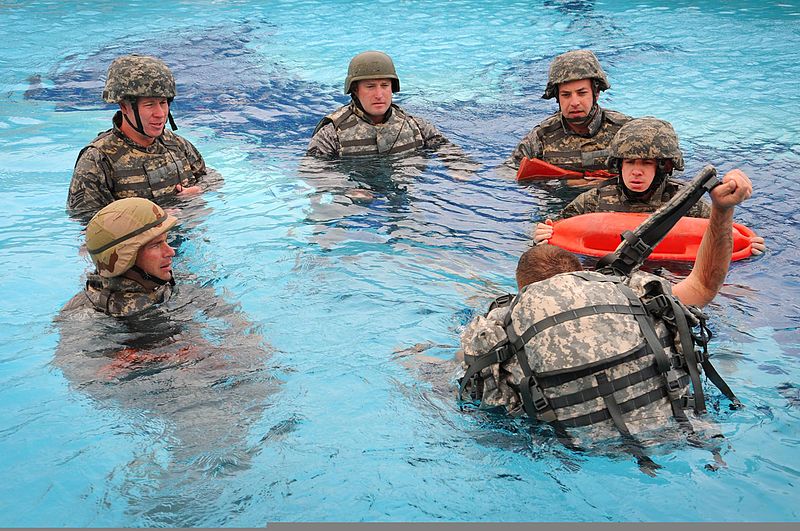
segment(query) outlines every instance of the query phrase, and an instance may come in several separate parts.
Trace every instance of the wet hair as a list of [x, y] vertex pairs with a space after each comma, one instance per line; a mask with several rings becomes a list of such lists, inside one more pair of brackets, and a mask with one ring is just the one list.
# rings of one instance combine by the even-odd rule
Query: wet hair
[[574, 254], [553, 245], [545, 244], [534, 246], [521, 255], [516, 270], [516, 278], [519, 290], [532, 283], [547, 279], [557, 274], [574, 271], [581, 271], [583, 267], [578, 259]]

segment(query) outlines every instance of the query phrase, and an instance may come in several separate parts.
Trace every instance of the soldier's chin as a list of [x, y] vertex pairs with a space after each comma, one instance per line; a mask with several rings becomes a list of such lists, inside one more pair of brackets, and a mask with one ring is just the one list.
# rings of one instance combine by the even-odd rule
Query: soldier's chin
[[164, 131], [165, 127], [166, 126], [161, 126], [160, 128], [158, 127], [149, 127], [144, 130], [146, 131], [148, 136], [154, 137], [158, 137], [162, 135]]

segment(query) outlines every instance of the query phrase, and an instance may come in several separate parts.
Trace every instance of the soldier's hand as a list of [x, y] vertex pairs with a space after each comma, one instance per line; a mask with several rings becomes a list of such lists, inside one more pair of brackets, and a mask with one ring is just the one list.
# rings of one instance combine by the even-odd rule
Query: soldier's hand
[[176, 187], [177, 195], [184, 197], [195, 195], [202, 193], [202, 188], [198, 185], [187, 187], [180, 185], [179, 183]]
[[750, 237], [751, 249], [751, 254], [755, 256], [760, 255], [766, 250], [765, 241], [763, 237], [757, 236]]
[[535, 230], [533, 238], [534, 244], [539, 245], [548, 243], [553, 234], [553, 221], [547, 218], [544, 223], [538, 223]]
[[730, 209], [741, 203], [752, 195], [752, 184], [749, 178], [745, 173], [738, 169], [734, 169], [725, 174], [722, 180], [722, 184], [713, 189], [710, 193], [713, 206], [723, 209]]

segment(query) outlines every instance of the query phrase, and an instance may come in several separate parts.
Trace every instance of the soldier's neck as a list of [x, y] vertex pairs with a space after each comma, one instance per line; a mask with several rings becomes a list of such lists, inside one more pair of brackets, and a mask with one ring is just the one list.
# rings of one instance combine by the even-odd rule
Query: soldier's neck
[[154, 291], [162, 285], [147, 279], [146, 279], [135, 270], [127, 270], [122, 276], [134, 281], [144, 287], [146, 291], [150, 292]]
[[120, 131], [130, 140], [134, 143], [142, 147], [148, 147], [155, 142], [155, 138], [144, 135], [140, 133], [130, 125], [121, 112], [118, 112], [119, 118], [118, 120], [116, 116], [114, 121]]

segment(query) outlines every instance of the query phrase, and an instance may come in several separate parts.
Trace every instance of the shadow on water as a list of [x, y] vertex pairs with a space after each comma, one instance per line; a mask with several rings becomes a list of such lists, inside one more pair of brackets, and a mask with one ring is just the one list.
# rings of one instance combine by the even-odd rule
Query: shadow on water
[[117, 56], [129, 53], [156, 55], [167, 63], [175, 75], [178, 93], [172, 109], [179, 127], [192, 125], [210, 127], [221, 137], [262, 145], [305, 145], [318, 120], [325, 114], [340, 104], [333, 97], [335, 90], [295, 78], [274, 58], [267, 63], [250, 47], [251, 39], [270, 33], [271, 24], [263, 20], [249, 20], [204, 28], [201, 35], [193, 29], [146, 40], [136, 37], [125, 37], [86, 56], [67, 56], [47, 73], [33, 72], [29, 78], [30, 88], [23, 94], [26, 99], [54, 102], [56, 112], [92, 110], [110, 107], [102, 101], [101, 96], [108, 66]]
[[[185, 525], [208, 509], [208, 503], [220, 496], [214, 483], [200, 479], [232, 476], [247, 469], [261, 445], [248, 441], [251, 428], [261, 417], [279, 386], [269, 365], [272, 350], [260, 335], [259, 327], [248, 321], [238, 307], [225, 301], [210, 287], [189, 282], [179, 284], [169, 301], [134, 318], [114, 319], [92, 310], [79, 310], [61, 314], [55, 321], [61, 337], [53, 362], [75, 390], [90, 397], [98, 408], [123, 409], [141, 433], [149, 433], [153, 440], [136, 451], [134, 461], [125, 465], [126, 471], [119, 487], [132, 512], [144, 516], [149, 525]], [[176, 484], [193, 485], [187, 490], [175, 489]], [[159, 459], [154, 456], [166, 451], [166, 457]], [[154, 424], [163, 426], [153, 431]]]

